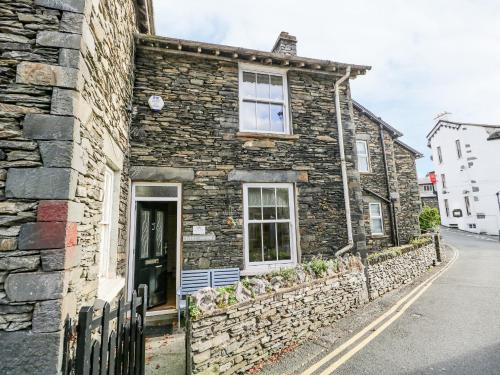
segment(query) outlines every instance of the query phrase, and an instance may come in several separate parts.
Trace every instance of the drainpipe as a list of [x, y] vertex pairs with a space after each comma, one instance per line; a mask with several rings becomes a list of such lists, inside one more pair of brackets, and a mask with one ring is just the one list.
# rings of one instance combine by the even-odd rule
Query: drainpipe
[[351, 70], [351, 66], [347, 66], [345, 75], [336, 81], [334, 86], [335, 106], [336, 115], [339, 146], [341, 166], [341, 171], [343, 187], [345, 208], [348, 240], [348, 244], [334, 254], [340, 256], [352, 249], [354, 244], [353, 238], [350, 203], [349, 196], [347, 173], [344, 145], [343, 128], [341, 115], [340, 98], [339, 88], [341, 84], [349, 78]]
[[383, 156], [383, 160], [385, 172], [387, 191], [389, 202], [390, 213], [391, 227], [391, 232], [393, 242], [395, 246], [399, 246], [400, 244], [398, 229], [397, 225], [397, 221], [395, 209], [394, 202], [391, 196], [390, 179], [388, 168], [385, 143], [384, 140], [384, 133], [383, 126], [379, 124], [380, 132], [380, 138]]

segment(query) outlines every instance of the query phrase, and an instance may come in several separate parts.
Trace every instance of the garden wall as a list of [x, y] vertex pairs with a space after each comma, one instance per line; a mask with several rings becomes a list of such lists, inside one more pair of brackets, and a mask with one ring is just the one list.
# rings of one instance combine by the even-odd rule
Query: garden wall
[[199, 318], [189, 321], [187, 330], [188, 350], [188, 368], [194, 374], [239, 374], [244, 373], [264, 360], [296, 343], [300, 343], [321, 327], [330, 325], [362, 305], [373, 299], [414, 280], [431, 266], [436, 258], [435, 244], [424, 238], [420, 243], [391, 249], [371, 255], [365, 270], [360, 264], [349, 272], [301, 283], [296, 286], [280, 289], [228, 307], [204, 314]]
[[302, 341], [319, 328], [330, 324], [368, 301], [365, 276], [362, 270], [320, 279], [260, 296], [252, 300], [238, 304], [191, 322], [187, 334], [190, 340], [191, 350], [191, 365], [192, 373], [198, 373], [209, 369], [216, 373], [227, 374], [244, 373], [261, 361], [297, 342]]
[[370, 299], [374, 299], [388, 292], [412, 281], [417, 277], [424, 273], [433, 263], [436, 259], [436, 251], [434, 243], [432, 242], [421, 247], [410, 245], [403, 247], [403, 254], [390, 258], [381, 257], [373, 261], [369, 260], [369, 264], [367, 268], [367, 274], [369, 289]]

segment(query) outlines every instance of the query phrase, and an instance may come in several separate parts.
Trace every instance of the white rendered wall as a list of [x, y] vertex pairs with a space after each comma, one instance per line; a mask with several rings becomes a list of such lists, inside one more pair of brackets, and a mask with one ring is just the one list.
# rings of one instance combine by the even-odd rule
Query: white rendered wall
[[[487, 141], [488, 133], [486, 128], [478, 126], [469, 126], [465, 125], [450, 127], [442, 125], [431, 139], [431, 147], [434, 165], [436, 170], [438, 198], [442, 221], [443, 225], [448, 226], [456, 224], [459, 229], [479, 233], [497, 234], [500, 229], [500, 213], [496, 193], [500, 191], [500, 140]], [[462, 157], [458, 159], [455, 142], [458, 138], [460, 140], [462, 151]], [[470, 197], [471, 215], [467, 215], [464, 196]], [[444, 172], [446, 179], [446, 193], [443, 192], [441, 176]], [[463, 217], [453, 217], [453, 209], [461, 209]], [[449, 202], [450, 214], [447, 218], [445, 209], [444, 198]], [[443, 162], [439, 163], [437, 146], [441, 147]], [[485, 214], [485, 219], [478, 218], [477, 214]], [[476, 228], [470, 228], [469, 224], [475, 224]]]

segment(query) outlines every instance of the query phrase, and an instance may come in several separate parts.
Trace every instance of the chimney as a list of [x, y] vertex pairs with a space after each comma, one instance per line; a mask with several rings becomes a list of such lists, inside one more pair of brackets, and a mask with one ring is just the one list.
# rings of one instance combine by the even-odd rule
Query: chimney
[[277, 53], [296, 56], [297, 54], [296, 43], [297, 45], [297, 38], [291, 35], [286, 32], [282, 31], [276, 41], [272, 50], [273, 53]]

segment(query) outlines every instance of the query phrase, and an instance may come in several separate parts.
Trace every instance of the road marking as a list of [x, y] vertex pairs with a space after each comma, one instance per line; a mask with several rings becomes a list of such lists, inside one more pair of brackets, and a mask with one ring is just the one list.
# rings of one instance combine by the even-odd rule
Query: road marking
[[[304, 375], [311, 375], [322, 366], [343, 352], [348, 348], [354, 344], [368, 332], [373, 329], [379, 324], [395, 312], [397, 312], [376, 330], [355, 347], [345, 354], [320, 374], [321, 375], [331, 374], [337, 368], [345, 362], [382, 332], [405, 312], [428, 288], [439, 277], [455, 262], [459, 255], [458, 251], [455, 247], [451, 246], [454, 251], [453, 257], [450, 261], [444, 268], [434, 275], [430, 277], [417, 286], [410, 292], [396, 303], [393, 307], [379, 317], [350, 339], [301, 373]], [[409, 299], [411, 299], [399, 311], [397, 309]]]

